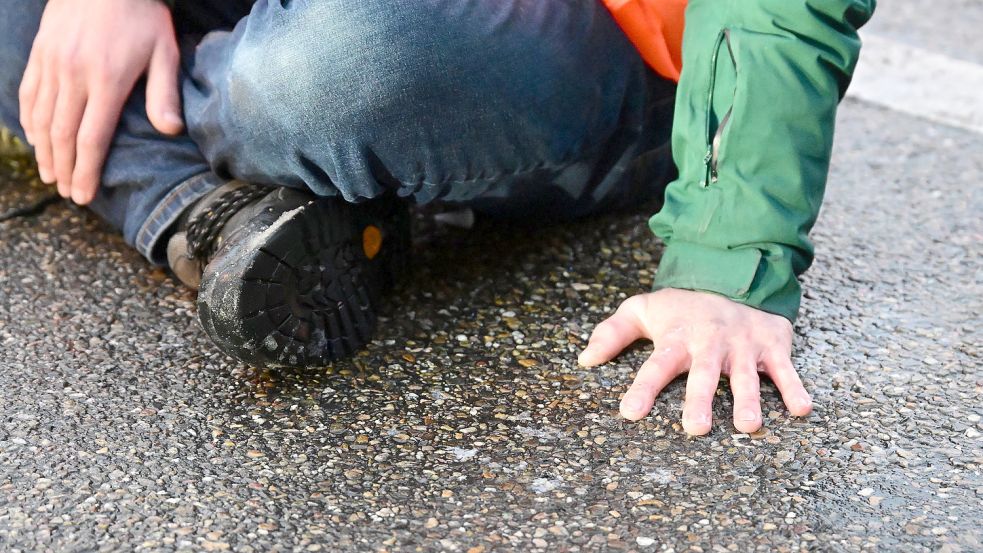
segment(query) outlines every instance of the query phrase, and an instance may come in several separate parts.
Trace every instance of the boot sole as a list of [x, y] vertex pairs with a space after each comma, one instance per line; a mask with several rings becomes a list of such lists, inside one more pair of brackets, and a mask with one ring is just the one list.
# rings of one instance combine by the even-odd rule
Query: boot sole
[[[320, 198], [283, 215], [267, 229], [222, 251], [205, 271], [199, 293], [199, 318], [207, 334], [222, 351], [250, 365], [261, 367], [302, 367], [323, 366], [351, 356], [371, 340], [377, 325], [376, 311], [383, 294], [405, 264], [408, 239], [408, 216], [404, 219], [361, 206], [354, 206], [333, 198]], [[380, 231], [383, 248], [370, 258], [363, 243], [363, 233], [369, 225]]]

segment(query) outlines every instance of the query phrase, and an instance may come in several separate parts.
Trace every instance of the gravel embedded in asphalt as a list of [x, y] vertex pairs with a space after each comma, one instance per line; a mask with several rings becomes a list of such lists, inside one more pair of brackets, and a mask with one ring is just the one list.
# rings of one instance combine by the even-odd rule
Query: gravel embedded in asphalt
[[[222, 550], [247, 551], [565, 550], [738, 551], [983, 550], [978, 513], [983, 504], [983, 373], [981, 369], [981, 178], [983, 137], [847, 100], [841, 114], [827, 204], [816, 232], [817, 263], [805, 279], [806, 295], [794, 359], [815, 399], [816, 413], [805, 419], [790, 419], [771, 385], [763, 389], [766, 429], [751, 435], [737, 433], [729, 421], [731, 398], [723, 384], [717, 396], [714, 431], [706, 438], [686, 438], [678, 426], [684, 383], [674, 383], [640, 424], [617, 418], [618, 399], [647, 352], [640, 346], [600, 369], [580, 369], [574, 361], [592, 327], [624, 298], [649, 286], [660, 252], [641, 215], [604, 218], [536, 231], [481, 222], [473, 232], [427, 227], [415, 245], [416, 271], [391, 299], [377, 341], [355, 359], [324, 370], [269, 372], [235, 365], [211, 347], [197, 326], [192, 295], [147, 263], [87, 212], [58, 204], [40, 215], [0, 223], [0, 547], [6, 551]], [[33, 187], [10, 184], [0, 192], [0, 211], [44, 195]]]

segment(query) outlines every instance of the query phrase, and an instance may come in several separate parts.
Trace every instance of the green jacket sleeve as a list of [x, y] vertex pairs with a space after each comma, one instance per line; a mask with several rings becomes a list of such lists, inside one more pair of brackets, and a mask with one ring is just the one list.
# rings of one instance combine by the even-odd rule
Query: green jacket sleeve
[[807, 236], [818, 215], [829, 167], [836, 108], [850, 81], [861, 46], [856, 30], [871, 17], [876, 0], [689, 0], [683, 46], [683, 69], [677, 93], [672, 143], [679, 178], [667, 187], [665, 205], [649, 222], [651, 230], [667, 244], [654, 281], [655, 289], [674, 288], [708, 291], [793, 320], [798, 312], [801, 293], [797, 278], [812, 262], [813, 248]]

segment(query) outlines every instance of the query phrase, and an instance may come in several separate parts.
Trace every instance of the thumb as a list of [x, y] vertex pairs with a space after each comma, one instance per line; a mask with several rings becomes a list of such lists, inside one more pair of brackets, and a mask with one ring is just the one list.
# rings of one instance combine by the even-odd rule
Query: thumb
[[644, 336], [641, 326], [638, 322], [633, 313], [625, 309], [619, 309], [616, 313], [596, 326], [590, 338], [587, 346], [578, 357], [578, 363], [582, 366], [588, 367], [602, 364], [616, 357], [623, 349]]
[[178, 49], [173, 39], [169, 41], [163, 41], [154, 49], [148, 69], [146, 89], [146, 111], [151, 124], [160, 132], [167, 135], [176, 135], [182, 132], [184, 128], [178, 79], [179, 55]]

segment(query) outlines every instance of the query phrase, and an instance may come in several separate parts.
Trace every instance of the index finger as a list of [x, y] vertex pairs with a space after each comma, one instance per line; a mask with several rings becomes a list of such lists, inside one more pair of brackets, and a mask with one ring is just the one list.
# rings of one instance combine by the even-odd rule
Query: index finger
[[689, 361], [689, 354], [685, 347], [681, 347], [670, 343], [659, 343], [653, 352], [640, 368], [632, 384], [622, 399], [620, 405], [620, 413], [629, 420], [639, 420], [650, 412], [654, 404], [655, 399], [668, 384], [685, 371], [685, 367]]

